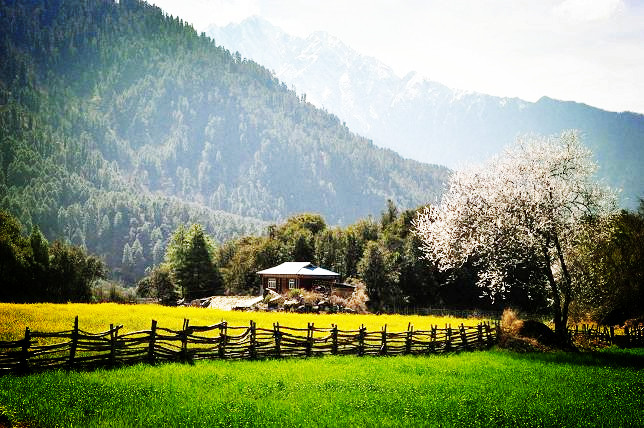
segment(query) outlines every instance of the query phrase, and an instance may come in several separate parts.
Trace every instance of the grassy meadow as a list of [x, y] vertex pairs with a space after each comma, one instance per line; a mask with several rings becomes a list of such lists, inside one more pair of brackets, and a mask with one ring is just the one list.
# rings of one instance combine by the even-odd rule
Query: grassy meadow
[[79, 328], [85, 331], [94, 333], [108, 330], [110, 323], [124, 325], [122, 333], [149, 329], [153, 318], [161, 328], [181, 329], [184, 318], [190, 319], [190, 325], [211, 325], [226, 320], [230, 326], [248, 326], [251, 319], [255, 321], [258, 327], [271, 328], [274, 322], [290, 327], [306, 327], [308, 322], [313, 322], [316, 327], [329, 327], [335, 323], [341, 331], [358, 329], [362, 323], [369, 330], [380, 330], [386, 323], [388, 331], [405, 331], [410, 322], [416, 330], [427, 329], [432, 325], [443, 327], [448, 323], [455, 327], [463, 323], [467, 325], [476, 325], [480, 320], [449, 317], [421, 316], [408, 315], [304, 314], [277, 312], [246, 312], [184, 307], [168, 307], [157, 305], [125, 305], [112, 303], [96, 304], [14, 304], [0, 303], [0, 340], [16, 340], [24, 337], [25, 326], [33, 331], [52, 332], [71, 330], [75, 316], [79, 316]]
[[186, 426], [195, 427], [234, 426], [613, 426], [642, 426], [644, 419], [643, 395], [644, 389], [644, 350], [611, 350], [593, 354], [575, 353], [517, 354], [501, 350], [436, 356], [366, 357], [330, 357], [303, 359], [256, 361], [204, 361], [193, 365], [167, 364], [154, 367], [145, 365], [89, 372], [54, 371], [20, 377], [11, 375], [0, 377], [0, 410], [5, 421], [19, 421], [27, 426], [140, 427]]

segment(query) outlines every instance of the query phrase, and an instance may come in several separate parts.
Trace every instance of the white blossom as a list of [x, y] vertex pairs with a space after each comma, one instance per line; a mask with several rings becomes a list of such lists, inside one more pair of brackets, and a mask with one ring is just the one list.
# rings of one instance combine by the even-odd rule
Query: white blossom
[[571, 281], [566, 272], [565, 259], [574, 246], [583, 220], [593, 216], [604, 215], [615, 210], [615, 194], [594, 180], [596, 168], [591, 152], [581, 144], [577, 131], [567, 131], [556, 137], [523, 137], [497, 157], [486, 163], [470, 167], [454, 173], [439, 206], [426, 208], [418, 214], [415, 224], [415, 231], [422, 240], [424, 253], [442, 269], [457, 268], [469, 259], [480, 262], [479, 286], [491, 297], [507, 292], [506, 275], [515, 267], [527, 260], [539, 259], [544, 264], [545, 274], [551, 273], [554, 281], [550, 281], [555, 303], [563, 308], [564, 324], [570, 299]]

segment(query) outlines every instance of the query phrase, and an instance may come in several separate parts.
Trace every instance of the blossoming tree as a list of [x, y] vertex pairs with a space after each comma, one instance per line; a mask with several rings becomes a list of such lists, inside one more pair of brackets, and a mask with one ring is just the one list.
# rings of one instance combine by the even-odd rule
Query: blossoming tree
[[520, 139], [501, 155], [484, 164], [470, 167], [454, 173], [439, 206], [426, 208], [418, 214], [415, 224], [415, 231], [422, 240], [424, 253], [442, 269], [456, 268], [469, 259], [479, 265], [479, 286], [493, 298], [508, 291], [511, 284], [506, 280], [511, 272], [519, 266], [536, 262], [536, 275], [532, 278], [536, 286], [549, 287], [555, 331], [561, 338], [565, 337], [569, 306], [574, 297], [574, 281], [566, 262], [574, 250], [576, 239], [585, 222], [604, 216], [615, 210], [615, 195], [592, 178], [596, 168], [591, 152], [583, 147], [577, 131], [567, 131], [556, 137], [532, 137]]

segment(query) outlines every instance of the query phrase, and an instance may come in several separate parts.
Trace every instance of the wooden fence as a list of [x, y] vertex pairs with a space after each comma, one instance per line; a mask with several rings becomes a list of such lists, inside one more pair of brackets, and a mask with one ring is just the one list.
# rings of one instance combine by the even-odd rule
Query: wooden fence
[[590, 341], [600, 342], [608, 344], [614, 344], [623, 347], [640, 347], [644, 346], [644, 326], [631, 327], [625, 326], [622, 328], [616, 328], [612, 326], [603, 326], [583, 324], [577, 325], [573, 329], [569, 329], [569, 334], [572, 341], [575, 342], [583, 340]]
[[[249, 326], [230, 326], [225, 322], [207, 326], [192, 326], [186, 318], [180, 331], [161, 327], [152, 319], [151, 329], [121, 334], [122, 325], [110, 325], [109, 330], [101, 333], [91, 333], [80, 330], [77, 316], [72, 330], [54, 333], [32, 332], [28, 327], [22, 340], [0, 342], [0, 373], [28, 373], [52, 368], [85, 369], [133, 364], [142, 362], [153, 364], [168, 361], [190, 362], [207, 359], [251, 359], [318, 356], [325, 355], [359, 355], [431, 354], [490, 348], [496, 341], [499, 333], [499, 324], [481, 323], [472, 327], [462, 325], [453, 328], [448, 324], [444, 329], [432, 325], [429, 330], [415, 330], [411, 324], [402, 332], [389, 332], [386, 325], [379, 331], [369, 331], [363, 326], [356, 330], [339, 330], [336, 324], [328, 328], [320, 328], [311, 323], [305, 328], [284, 327], [276, 323], [270, 329], [257, 327], [255, 322], [251, 321]], [[46, 339], [44, 344], [39, 344], [37, 339]]]

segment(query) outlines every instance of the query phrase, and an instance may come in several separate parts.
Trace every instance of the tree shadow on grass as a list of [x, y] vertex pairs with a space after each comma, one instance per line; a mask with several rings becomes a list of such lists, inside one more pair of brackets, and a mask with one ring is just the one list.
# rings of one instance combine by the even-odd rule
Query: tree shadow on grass
[[545, 363], [571, 365], [603, 367], [626, 368], [631, 368], [640, 369], [644, 368], [644, 348], [633, 348], [629, 349], [611, 348], [597, 351], [571, 352], [560, 351], [554, 352], [546, 352], [522, 353], [508, 352], [505, 354], [512, 358], [525, 360], [528, 359]]

